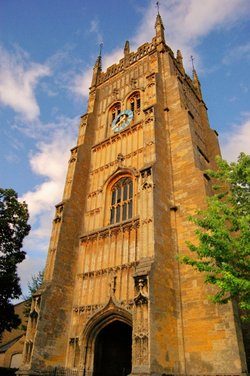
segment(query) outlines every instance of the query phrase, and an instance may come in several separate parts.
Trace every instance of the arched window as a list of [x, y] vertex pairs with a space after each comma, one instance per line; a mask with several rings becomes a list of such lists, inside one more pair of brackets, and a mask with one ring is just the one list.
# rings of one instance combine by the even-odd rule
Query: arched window
[[141, 105], [140, 93], [138, 92], [134, 93], [129, 99], [130, 107], [131, 111], [135, 114], [134, 115], [140, 111]]
[[118, 103], [116, 103], [111, 107], [110, 112], [110, 123], [112, 123], [112, 122], [115, 118], [121, 111], [121, 105], [118, 101]]
[[111, 193], [111, 199], [110, 220], [110, 224], [118, 223], [125, 220], [132, 218], [133, 210], [133, 183], [131, 177], [124, 177], [119, 180], [112, 186]]

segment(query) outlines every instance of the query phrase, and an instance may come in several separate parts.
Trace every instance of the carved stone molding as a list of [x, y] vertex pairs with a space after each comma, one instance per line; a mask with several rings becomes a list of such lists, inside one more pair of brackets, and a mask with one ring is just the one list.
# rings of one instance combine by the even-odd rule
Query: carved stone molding
[[101, 208], [96, 208], [94, 209], [93, 209], [87, 212], [86, 214], [89, 215], [93, 215], [100, 212], [101, 210]]
[[152, 166], [148, 166], [140, 170], [141, 175], [142, 179], [147, 179], [148, 177], [152, 175]]
[[78, 151], [78, 147], [77, 146], [72, 149], [71, 150], [71, 156], [69, 160], [69, 163], [75, 162], [77, 158]]
[[156, 143], [154, 142], [156, 141], [151, 140], [147, 142], [146, 141], [145, 146], [151, 146]]
[[[105, 170], [106, 169], [115, 165], [121, 166], [121, 161], [116, 158], [117, 159], [109, 163], [94, 170], [92, 170], [90, 174], [93, 175]], [[123, 161], [130, 158], [142, 153], [145, 147], [142, 147], [122, 157], [124, 158]], [[125, 167], [124, 165], [123, 167]]]
[[31, 340], [27, 340], [25, 341], [24, 354], [24, 363], [30, 363], [32, 351], [33, 349], [33, 341]]
[[79, 337], [72, 337], [69, 339], [69, 343], [71, 344], [75, 344], [79, 342]]
[[36, 310], [37, 314], [40, 310], [41, 297], [40, 293], [39, 295], [34, 294], [33, 297], [32, 307], [35, 312]]
[[138, 336], [134, 337], [133, 341], [134, 343], [134, 353], [135, 365], [146, 365], [148, 362], [148, 337], [145, 335], [141, 335], [143, 336]]
[[59, 203], [61, 204], [56, 205], [56, 211], [54, 221], [56, 223], [61, 221], [62, 219], [64, 207], [64, 203]]
[[88, 117], [88, 113], [84, 114], [81, 116], [81, 125], [86, 125]]
[[122, 155], [124, 154], [119, 153], [116, 160], [118, 164], [121, 164], [125, 159], [126, 158]]
[[130, 83], [131, 88], [134, 89], [138, 88], [138, 80], [134, 78], [131, 78]]
[[154, 40], [153, 39], [151, 43], [145, 43], [141, 46], [138, 48], [136, 52], [130, 52], [126, 57], [126, 65], [123, 57], [118, 64], [114, 64], [108, 68], [106, 72], [101, 72], [101, 73], [98, 77], [98, 85], [108, 80], [109, 78], [114, 76], [120, 72], [123, 71], [125, 66], [129, 66], [137, 62], [145, 56], [151, 54], [152, 54], [152, 52], [156, 50], [156, 41]]
[[133, 262], [119, 265], [106, 268], [88, 272], [83, 273], [79, 273], [77, 276], [84, 279], [87, 278], [91, 278], [95, 276], [98, 276], [106, 274], [116, 273], [121, 270], [135, 268], [138, 263], [139, 262], [135, 261]]
[[143, 219], [141, 222], [142, 225], [148, 224], [152, 222], [153, 221], [152, 218], [145, 218], [147, 219]]
[[122, 137], [130, 135], [133, 132], [135, 132], [142, 128], [144, 122], [140, 121], [126, 128], [121, 132], [118, 134], [114, 134], [111, 136], [96, 144], [92, 147], [92, 151], [95, 152], [97, 152], [108, 146], [110, 146], [110, 144], [113, 144], [118, 141], [122, 139]]
[[142, 276], [136, 276], [134, 277], [135, 283], [135, 290], [137, 294], [136, 295], [134, 299], [135, 304], [138, 305], [143, 304], [147, 304], [148, 302], [148, 280], [146, 275]]
[[[109, 230], [107, 228], [107, 230], [100, 233], [99, 234], [98, 238], [100, 239], [104, 239], [110, 237], [111, 235]], [[115, 234], [114, 232], [113, 235]]]
[[101, 189], [102, 188], [98, 189], [97, 190], [92, 192], [88, 194], [88, 198], [94, 197], [102, 193], [104, 191]]
[[112, 94], [113, 98], [117, 100], [118, 98], [119, 90], [116, 88], [114, 88], [112, 92]]
[[74, 306], [73, 308], [73, 312], [77, 313], [81, 315], [85, 315], [87, 319], [93, 315], [105, 305], [84, 305], [82, 306]]
[[148, 124], [154, 120], [154, 108], [155, 107], [151, 106], [147, 108], [143, 110], [143, 111], [145, 115], [145, 124]]
[[148, 82], [148, 84], [150, 84], [155, 83], [156, 79], [156, 74], [154, 73], [152, 73], [148, 75], [147, 74], [146, 78]]
[[133, 300], [129, 300], [127, 301], [121, 301], [120, 304], [125, 309], [128, 311], [132, 312], [134, 304], [134, 301]]
[[89, 234], [84, 235], [80, 238], [81, 242], [82, 243], [99, 239], [106, 237], [110, 237], [114, 236], [119, 232], [130, 231], [134, 229], [137, 229], [140, 224], [138, 216], [137, 218], [117, 224], [108, 226], [104, 228], [102, 228], [96, 231], [88, 233]]
[[154, 184], [148, 182], [144, 182], [142, 185], [142, 190], [149, 190], [154, 187]]
[[144, 278], [150, 273], [151, 267], [153, 263], [154, 259], [153, 257], [147, 257], [142, 260], [136, 265], [135, 272], [133, 276], [135, 280], [135, 283], [138, 279], [139, 278]]
[[152, 170], [151, 166], [149, 166], [140, 171], [141, 175], [141, 189], [144, 190], [151, 190], [155, 185], [153, 184], [152, 177]]
[[147, 116], [149, 117], [145, 118], [145, 124], [147, 125], [152, 122], [154, 118], [152, 117], [154, 116]]

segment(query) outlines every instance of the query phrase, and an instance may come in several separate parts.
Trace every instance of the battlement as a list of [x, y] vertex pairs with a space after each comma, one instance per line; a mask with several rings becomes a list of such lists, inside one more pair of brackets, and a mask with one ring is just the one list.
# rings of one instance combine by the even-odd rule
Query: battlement
[[142, 58], [156, 50], [157, 43], [156, 42], [156, 38], [153, 38], [151, 43], [145, 43], [139, 47], [138, 48], [135, 52], [131, 52], [121, 59], [120, 60], [118, 64], [114, 64], [107, 68], [106, 72], [101, 72], [98, 78], [98, 80], [97, 84], [100, 84], [106, 81], [111, 77], [122, 71], [126, 68], [130, 66], [138, 61]]

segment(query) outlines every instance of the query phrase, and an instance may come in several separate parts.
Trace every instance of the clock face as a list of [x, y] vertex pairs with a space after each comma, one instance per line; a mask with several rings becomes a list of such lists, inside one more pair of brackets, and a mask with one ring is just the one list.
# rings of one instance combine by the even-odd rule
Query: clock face
[[117, 115], [113, 121], [111, 126], [113, 131], [115, 132], [119, 132], [127, 127], [133, 118], [133, 112], [130, 110], [125, 110], [123, 111]]

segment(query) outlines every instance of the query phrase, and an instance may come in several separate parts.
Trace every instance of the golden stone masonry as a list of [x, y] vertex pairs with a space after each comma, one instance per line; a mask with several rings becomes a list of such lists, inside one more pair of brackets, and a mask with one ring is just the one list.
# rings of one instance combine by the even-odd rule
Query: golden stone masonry
[[196, 375], [243, 375], [247, 373], [245, 352], [242, 332], [236, 309], [232, 305], [218, 306], [208, 300], [208, 287], [203, 284], [203, 276], [177, 261], [177, 255], [189, 252], [185, 241], [194, 239], [194, 228], [187, 218], [198, 208], [204, 207], [207, 195], [211, 194], [211, 183], [204, 171], [215, 166], [214, 157], [220, 153], [216, 132], [210, 128], [198, 77], [194, 69], [192, 79], [185, 73], [180, 50], [176, 56], [165, 42], [163, 22], [158, 12], [155, 27], [156, 33], [151, 42], [143, 44], [136, 52], [130, 52], [129, 42], [125, 43], [123, 58], [103, 72], [99, 55], [94, 67], [87, 112], [81, 118], [77, 144], [71, 151], [63, 199], [56, 207], [43, 285], [34, 295], [19, 375], [131, 376]]

